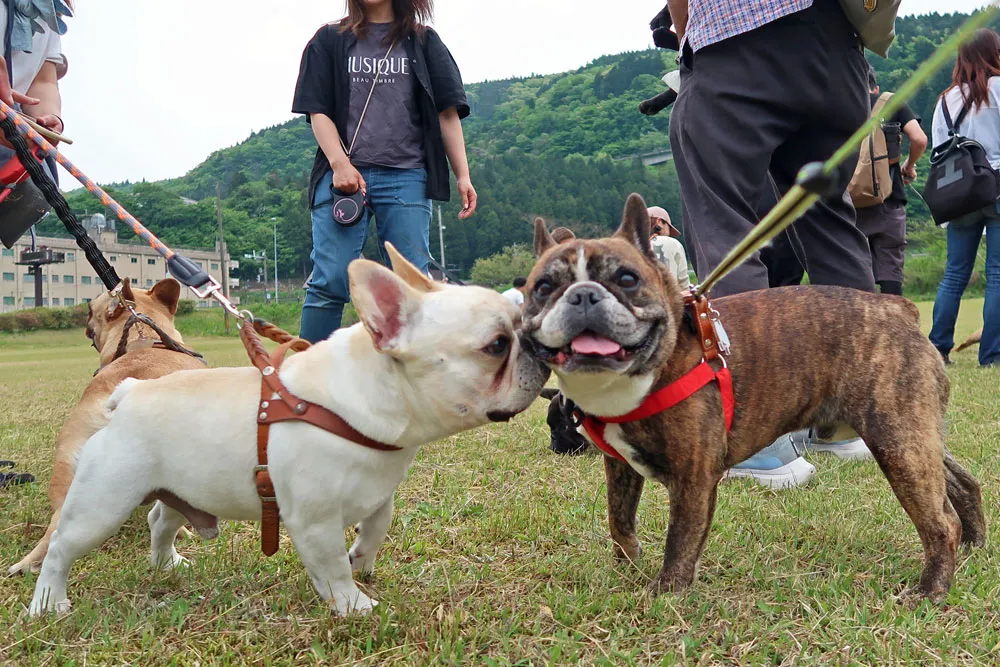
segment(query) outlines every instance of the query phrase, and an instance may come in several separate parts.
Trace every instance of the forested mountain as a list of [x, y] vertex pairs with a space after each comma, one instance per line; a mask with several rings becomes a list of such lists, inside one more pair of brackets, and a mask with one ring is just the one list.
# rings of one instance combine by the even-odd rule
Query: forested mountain
[[[638, 102], [665, 89], [660, 77], [675, 66], [672, 52], [649, 50], [602, 57], [573, 72], [472, 84], [467, 87], [472, 114], [464, 123], [473, 180], [479, 193], [479, 212], [466, 222], [457, 220], [458, 202], [444, 204], [446, 260], [464, 276], [476, 259], [530, 239], [531, 220], [537, 215], [595, 234], [615, 227], [626, 194], [634, 190], [667, 209], [679, 222], [680, 200], [672, 163], [645, 168], [635, 156], [668, 149], [669, 111], [650, 118], [637, 113]], [[222, 194], [227, 240], [234, 256], [272, 247], [272, 223], [277, 225], [280, 271], [287, 276], [302, 276], [309, 271], [310, 220], [304, 191], [316, 144], [302, 117], [255, 133], [239, 145], [216, 151], [184, 177], [161, 182], [132, 184], [112, 189], [122, 203], [171, 245], [212, 246], [218, 233], [214, 198], [218, 183]], [[887, 60], [869, 53], [883, 90], [894, 90], [968, 16], [934, 14], [897, 20], [897, 38]], [[950, 70], [939, 72], [911, 103], [928, 131], [935, 98], [950, 80]], [[100, 205], [82, 190], [69, 197], [77, 212], [95, 212]], [[431, 233], [433, 255], [439, 257], [437, 233]], [[912, 211], [916, 218], [927, 217], [918, 201]], [[244, 276], [254, 275], [253, 262], [244, 262]], [[58, 222], [46, 221], [46, 231], [57, 230]], [[199, 201], [188, 205], [180, 197]]]

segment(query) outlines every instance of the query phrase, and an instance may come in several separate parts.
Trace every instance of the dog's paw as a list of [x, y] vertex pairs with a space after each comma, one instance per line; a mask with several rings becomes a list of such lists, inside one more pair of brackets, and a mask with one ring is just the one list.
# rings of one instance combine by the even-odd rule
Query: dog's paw
[[352, 572], [357, 573], [363, 578], [368, 578], [373, 575], [376, 552], [362, 553], [356, 544], [350, 549], [348, 554], [352, 569]]
[[646, 586], [647, 593], [654, 597], [664, 593], [677, 593], [686, 590], [692, 583], [691, 578], [684, 578], [675, 576], [661, 574]]
[[906, 588], [897, 598], [899, 603], [910, 609], [914, 609], [918, 607], [926, 600], [936, 605], [940, 605], [945, 602], [948, 594], [948, 590], [942, 590], [938, 589], [929, 591], [925, 591], [920, 586]]
[[634, 537], [629, 540], [613, 541], [613, 555], [617, 561], [628, 564], [637, 564], [642, 554], [642, 549], [638, 540]]
[[170, 571], [180, 567], [190, 567], [191, 561], [175, 551], [173, 554], [151, 558], [151, 563], [154, 570], [166, 571]]
[[357, 589], [355, 591], [345, 594], [335, 595], [331, 601], [334, 613], [339, 616], [344, 616], [352, 614], [361, 616], [368, 615], [380, 603]]
[[36, 618], [52, 612], [60, 616], [66, 615], [70, 612], [72, 605], [70, 600], [66, 599], [56, 602], [48, 602], [43, 604], [42, 600], [34, 599], [31, 604], [28, 611], [29, 617]]
[[34, 574], [38, 574], [41, 569], [41, 562], [33, 562], [26, 560], [22, 560], [8, 568], [8, 575], [26, 575], [29, 571]]

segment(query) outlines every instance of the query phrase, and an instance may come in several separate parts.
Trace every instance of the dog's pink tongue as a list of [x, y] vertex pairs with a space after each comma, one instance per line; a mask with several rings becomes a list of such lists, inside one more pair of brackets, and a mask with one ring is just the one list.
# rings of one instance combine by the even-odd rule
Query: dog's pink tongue
[[607, 338], [587, 333], [578, 336], [572, 340], [571, 345], [572, 351], [578, 354], [608, 356], [616, 354], [622, 349], [619, 344]]

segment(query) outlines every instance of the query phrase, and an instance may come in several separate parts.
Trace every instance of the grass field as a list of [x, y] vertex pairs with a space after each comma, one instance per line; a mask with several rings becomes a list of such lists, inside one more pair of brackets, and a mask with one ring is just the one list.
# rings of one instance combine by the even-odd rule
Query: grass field
[[[287, 536], [278, 555], [267, 559], [258, 552], [257, 525], [225, 523], [217, 542], [185, 541], [179, 550], [194, 561], [192, 568], [163, 575], [149, 569], [145, 510], [138, 510], [118, 535], [76, 565], [69, 579], [74, 609], [66, 618], [24, 619], [35, 578], [0, 578], [0, 663], [13, 665], [56, 664], [485, 664], [997, 664], [1000, 660], [1000, 559], [994, 543], [963, 557], [947, 605], [906, 608], [893, 597], [919, 577], [922, 551], [916, 533], [875, 465], [814, 457], [819, 473], [808, 488], [773, 493], [741, 480], [724, 484], [697, 584], [684, 596], [647, 597], [642, 587], [658, 572], [668, 515], [666, 489], [648, 484], [639, 513], [644, 555], [635, 567], [613, 563], [606, 527], [603, 467], [598, 455], [559, 459], [548, 451], [543, 401], [509, 424], [490, 426], [425, 447], [397, 496], [395, 518], [367, 591], [383, 603], [372, 618], [334, 618], [321, 604]], [[0, 458], [14, 458], [41, 483], [0, 490], [0, 561], [3, 571], [31, 548], [49, 519], [46, 491], [55, 435], [97, 364], [80, 331], [0, 337]], [[951, 449], [983, 484], [989, 525], [997, 526], [1000, 479], [1000, 371], [979, 369], [973, 351], [956, 355], [949, 426]], [[242, 347], [232, 338], [188, 339], [216, 365], [244, 365]], [[965, 336], [980, 325], [981, 299], [964, 304], [958, 334]]]

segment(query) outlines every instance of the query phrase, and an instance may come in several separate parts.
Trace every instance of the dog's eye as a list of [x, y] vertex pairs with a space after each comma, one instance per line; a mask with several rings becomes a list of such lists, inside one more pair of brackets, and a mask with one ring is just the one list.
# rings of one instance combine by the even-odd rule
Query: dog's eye
[[492, 356], [500, 357], [505, 355], [509, 349], [511, 340], [507, 335], [500, 335], [485, 347], [483, 351]]
[[639, 279], [637, 275], [631, 271], [625, 270], [620, 273], [617, 278], [618, 285], [628, 292], [637, 288], [639, 284]]
[[536, 284], [533, 291], [536, 298], [544, 299], [551, 295], [554, 289], [552, 283], [546, 279], [540, 279]]

